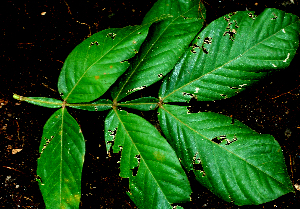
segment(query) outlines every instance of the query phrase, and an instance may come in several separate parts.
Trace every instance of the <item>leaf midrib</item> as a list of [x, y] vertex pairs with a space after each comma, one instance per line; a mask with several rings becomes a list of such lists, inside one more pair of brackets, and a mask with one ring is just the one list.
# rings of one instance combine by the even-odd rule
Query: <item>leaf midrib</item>
[[61, 126], [60, 126], [61, 128], [59, 134], [60, 132], [60, 168], [59, 172], [61, 173], [59, 173], [60, 179], [59, 185], [60, 189], [59, 187], [60, 199], [59, 197], [60, 201], [60, 206], [62, 206], [62, 180], [63, 182], [62, 175], [63, 160], [62, 158], [63, 144], [63, 140], [64, 118], [65, 108], [61, 108], [62, 113], [60, 114], [62, 114], [61, 119]]

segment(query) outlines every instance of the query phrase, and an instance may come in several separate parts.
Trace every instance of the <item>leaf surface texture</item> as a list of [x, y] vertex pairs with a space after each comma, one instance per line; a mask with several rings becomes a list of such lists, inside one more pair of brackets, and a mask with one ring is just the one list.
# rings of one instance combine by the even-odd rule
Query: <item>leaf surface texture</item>
[[214, 21], [210, 24], [195, 38], [190, 47], [178, 62], [172, 72], [166, 77], [160, 90], [160, 96], [164, 102], [178, 102], [189, 101], [192, 97], [200, 101], [213, 101], [231, 97], [264, 77], [270, 73], [286, 67], [289, 65], [296, 52], [299, 42], [299, 36], [300, 24], [297, 16], [274, 9], [266, 9], [261, 15], [255, 16], [253, 12], [246, 11], [233, 13], [224, 16]]
[[74, 49], [67, 58], [62, 69], [59, 77], [58, 86], [59, 91], [63, 99], [70, 103], [90, 102], [98, 98], [105, 93], [108, 89], [129, 66], [128, 59], [132, 58], [137, 53], [140, 46], [146, 37], [151, 23], [141, 26], [129, 26], [121, 29], [113, 28], [101, 31], [93, 35], [77, 46]]
[[[148, 122], [139, 116], [123, 111], [112, 110], [107, 116], [105, 125], [106, 139], [107, 144], [114, 143], [108, 149], [116, 153], [121, 151], [120, 168], [120, 177], [129, 178], [130, 190], [129, 196], [139, 208], [172, 208], [170, 204], [178, 202], [188, 201], [191, 190], [188, 180], [173, 149], [154, 127]], [[137, 169], [137, 174], [133, 173], [133, 169]]]
[[168, 140], [176, 152], [181, 161], [187, 170], [193, 170], [198, 181], [224, 200], [239, 205], [261, 204], [275, 199], [294, 190], [288, 176], [281, 148], [277, 142], [272, 136], [264, 134], [259, 134], [253, 131], [245, 125], [238, 121], [226, 116], [211, 112], [189, 113], [186, 107], [182, 107], [173, 105], [164, 105], [159, 110], [159, 119], [162, 129]]
[[54, 113], [48, 120], [44, 126], [42, 138], [39, 150], [41, 154], [38, 160], [37, 173], [39, 181], [39, 186], [43, 196], [45, 204], [47, 208], [79, 208], [79, 206], [81, 195], [81, 179], [85, 150], [85, 142], [79, 126], [73, 117], [69, 114], [65, 108], [61, 108]]
[[201, 3], [203, 13], [199, 14], [199, 1], [191, 0], [175, 1], [161, 0], [156, 2], [153, 9], [149, 11], [142, 23], [146, 23], [163, 15], [170, 15], [171, 17], [156, 23], [151, 26], [149, 33], [139, 52], [126, 72], [121, 76], [112, 89], [112, 98], [118, 101], [130, 94], [136, 91], [143, 89], [152, 84], [160, 80], [168, 73], [172, 70], [178, 59], [184, 52], [185, 49], [202, 27], [205, 15], [205, 9]]

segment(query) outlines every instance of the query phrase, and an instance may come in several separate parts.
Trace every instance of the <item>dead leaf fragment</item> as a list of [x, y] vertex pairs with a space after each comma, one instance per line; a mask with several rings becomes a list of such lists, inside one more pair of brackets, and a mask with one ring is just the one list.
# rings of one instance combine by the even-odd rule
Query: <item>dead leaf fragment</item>
[[12, 154], [15, 154], [23, 150], [21, 149], [12, 149]]

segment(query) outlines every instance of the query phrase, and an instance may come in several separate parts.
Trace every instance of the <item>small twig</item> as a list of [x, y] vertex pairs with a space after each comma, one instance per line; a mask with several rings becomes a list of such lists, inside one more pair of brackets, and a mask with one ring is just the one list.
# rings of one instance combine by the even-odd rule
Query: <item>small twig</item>
[[293, 166], [292, 157], [289, 153], [289, 158], [291, 173], [291, 178], [294, 183], [293, 172]]
[[19, 172], [25, 175], [25, 173], [21, 171], [14, 168], [13, 168], [6, 166], [2, 166], [2, 167], [12, 170]]
[[89, 33], [88, 37], [92, 36], [91, 35], [91, 29], [90, 25], [89, 25], [86, 23], [81, 23], [80, 21], [76, 20], [76, 22], [78, 22], [80, 24], [85, 25], [89, 27]]
[[[17, 125], [17, 134], [18, 140], [20, 140], [20, 136], [19, 131], [20, 133], [20, 128], [17, 120], [15, 120], [15, 121]], [[24, 140], [23, 141], [24, 143]]]
[[[88, 26], [89, 30], [89, 33], [88, 37], [92, 36], [91, 35], [91, 26], [89, 24], [80, 22], [81, 21], [75, 20], [77, 23]], [[65, 5], [67, 6], [68, 12], [71, 16], [72, 14], [70, 7], [66, 1], [64, 0]], [[74, 19], [73, 16], [72, 19]]]
[[50, 87], [44, 83], [42, 83], [42, 85], [54, 92], [58, 92], [56, 90]]
[[66, 5], [68, 9], [68, 12], [71, 16], [72, 14], [72, 13], [68, 4], [65, 0], [64, 1], [64, 2]]
[[281, 94], [270, 99], [275, 99], [287, 94], [296, 95], [297, 95], [298, 97], [299, 93], [294, 94], [292, 93], [291, 92], [299, 88], [299, 86], [287, 92]]

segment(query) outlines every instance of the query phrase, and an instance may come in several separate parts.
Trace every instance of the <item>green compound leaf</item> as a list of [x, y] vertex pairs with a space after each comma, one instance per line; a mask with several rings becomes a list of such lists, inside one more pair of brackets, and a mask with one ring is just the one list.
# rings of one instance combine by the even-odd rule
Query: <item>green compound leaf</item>
[[188, 49], [179, 61], [170, 75], [165, 78], [159, 95], [164, 102], [179, 102], [188, 101], [193, 97], [200, 101], [209, 101], [218, 100], [231, 97], [235, 95], [246, 87], [256, 82], [270, 73], [288, 67], [298, 48], [299, 40], [300, 23], [298, 16], [274, 9], [266, 9], [263, 13], [256, 17], [253, 13], [246, 11], [233, 13], [220, 18], [214, 21], [205, 28], [192, 43], [190, 49]]
[[142, 26], [130, 26], [119, 29], [113, 28], [104, 30], [93, 35], [77, 46], [75, 48], [66, 59], [59, 78], [58, 85], [59, 92], [62, 94], [62, 98], [69, 103], [77, 103], [93, 101], [103, 95], [122, 73], [128, 68], [129, 64], [127, 60], [133, 57], [137, 53], [142, 42], [143, 42], [147, 35], [150, 23]]
[[62, 107], [63, 103], [63, 101], [52, 98], [42, 97], [26, 97], [20, 96], [14, 93], [13, 98], [21, 101], [25, 101], [32, 104], [45, 107], [52, 108], [58, 108]]
[[213, 112], [189, 113], [186, 107], [164, 105], [159, 110], [159, 119], [162, 129], [168, 140], [177, 153], [178, 157], [182, 159], [181, 163], [184, 165], [187, 170], [193, 170], [198, 181], [224, 200], [239, 205], [261, 204], [275, 199], [287, 193], [294, 191], [287, 172], [281, 148], [277, 142], [271, 135], [259, 134], [253, 131], [248, 127], [240, 122], [231, 118]]
[[65, 108], [63, 108], [58, 110], [49, 118], [44, 127], [43, 132], [42, 139], [40, 144], [39, 151], [41, 154], [38, 160], [37, 172], [40, 189], [44, 199], [45, 204], [47, 208], [79, 208], [79, 206], [81, 195], [81, 177], [85, 152], [85, 142], [79, 126], [73, 117], [69, 114]]
[[[136, 115], [124, 111], [112, 110], [108, 115], [105, 122], [106, 142], [113, 142], [112, 151], [116, 153], [122, 150], [120, 162], [120, 176], [124, 178], [129, 178], [130, 190], [129, 196], [140, 209], [145, 208], [172, 208], [171, 203], [189, 201], [191, 190], [187, 177], [184, 172], [174, 151], [168, 143], [152, 125], [144, 119]], [[138, 173], [133, 172], [136, 168]]]
[[159, 99], [158, 99], [154, 97], [144, 97], [140, 98], [133, 100], [120, 103], [119, 106], [124, 107], [130, 108], [132, 109], [136, 109], [141, 111], [145, 111], [154, 110], [158, 105]]
[[84, 104], [84, 103], [71, 105], [67, 105], [73, 108], [78, 109], [90, 111], [101, 111], [108, 110], [112, 108], [112, 101], [107, 99], [100, 99], [95, 102], [89, 103]]
[[170, 72], [186, 48], [203, 26], [205, 10], [203, 6], [202, 10], [203, 14], [199, 14], [199, 1], [192, 0], [176, 1], [172, 1], [160, 0], [153, 6], [160, 9], [157, 11], [150, 11], [151, 14], [147, 15], [144, 22], [148, 22], [157, 16], [159, 17], [163, 14], [168, 14], [172, 16], [151, 26], [149, 33], [139, 52], [126, 72], [126, 73], [121, 76], [112, 89], [112, 98], [117, 101], [136, 91], [140, 90], [162, 79], [166, 74]]

